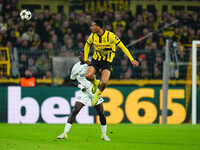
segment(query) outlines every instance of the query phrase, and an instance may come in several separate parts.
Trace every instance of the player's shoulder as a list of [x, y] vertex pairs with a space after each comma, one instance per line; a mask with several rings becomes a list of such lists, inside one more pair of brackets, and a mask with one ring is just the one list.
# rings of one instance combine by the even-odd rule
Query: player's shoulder
[[118, 36], [114, 35], [116, 34], [110, 31], [108, 31], [108, 33], [106, 34], [108, 34], [110, 39], [114, 39]]
[[95, 33], [91, 32], [89, 36], [89, 38], [94, 38]]
[[110, 31], [108, 31], [109, 36], [109, 40], [110, 38], [112, 42], [114, 40], [119, 40], [118, 36], [114, 33]]
[[112, 35], [110, 36], [115, 36], [115, 33], [114, 33], [110, 31], [106, 30], [108, 34]]
[[80, 65], [80, 61], [79, 61], [75, 63], [74, 66], [75, 67]]
[[90, 44], [94, 41], [95, 33], [91, 33], [88, 38], [88, 41], [86, 41]]
[[77, 61], [76, 65], [75, 63], [72, 69], [73, 70], [79, 70], [83, 67], [87, 67], [89, 65], [85, 64], [81, 64], [80, 60], [78, 63]]
[[81, 66], [80, 61], [79, 61], [73, 65], [72, 70], [73, 71], [78, 70], [76, 69], [80, 68], [80, 64]]

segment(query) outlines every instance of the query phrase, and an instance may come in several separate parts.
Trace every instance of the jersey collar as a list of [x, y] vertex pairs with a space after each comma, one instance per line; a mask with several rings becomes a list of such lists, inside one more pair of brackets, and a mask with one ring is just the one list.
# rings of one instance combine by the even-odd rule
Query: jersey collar
[[98, 36], [103, 36], [106, 30], [104, 30], [104, 32], [100, 35], [97, 33]]

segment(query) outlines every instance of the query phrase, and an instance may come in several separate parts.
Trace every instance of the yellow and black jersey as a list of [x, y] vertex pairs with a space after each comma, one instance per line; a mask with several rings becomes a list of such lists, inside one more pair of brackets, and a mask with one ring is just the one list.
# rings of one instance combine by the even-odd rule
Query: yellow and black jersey
[[103, 34], [101, 36], [96, 33], [91, 33], [85, 45], [84, 50], [84, 60], [87, 61], [88, 59], [89, 51], [91, 46], [93, 45], [94, 48], [93, 59], [99, 61], [106, 61], [111, 63], [113, 60], [115, 56], [116, 48], [116, 46], [119, 46], [122, 50], [129, 58], [131, 61], [134, 60], [129, 51], [115, 34], [109, 31], [105, 30]]

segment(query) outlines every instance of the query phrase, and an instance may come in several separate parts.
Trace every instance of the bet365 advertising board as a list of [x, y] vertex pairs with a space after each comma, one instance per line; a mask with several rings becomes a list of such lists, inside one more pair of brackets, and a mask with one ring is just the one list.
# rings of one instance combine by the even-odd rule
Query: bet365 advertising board
[[[53, 124], [65, 123], [74, 106], [77, 96], [80, 91], [74, 87], [46, 87], [26, 88], [22, 88], [18, 86], [12, 86], [8, 87], [0, 87], [0, 122], [14, 123], [16, 124], [20, 123], [31, 124], [42, 122]], [[142, 124], [161, 123], [161, 115], [163, 99], [163, 93], [160, 86], [147, 86], [141, 87], [124, 85], [126, 86], [110, 86], [104, 91], [102, 95], [105, 101], [104, 104], [105, 113], [107, 117], [107, 123], [113, 124], [124, 123]], [[191, 95], [187, 96], [186, 93], [185, 86], [176, 86], [174, 87], [170, 87], [168, 93], [168, 111], [167, 124], [178, 124], [190, 122], [191, 118]], [[90, 103], [82, 109], [76, 119], [76, 123], [85, 124], [99, 123], [99, 119], [94, 109]], [[199, 87], [197, 92], [198, 104], [197, 114], [199, 123], [200, 119], [200, 89]]]

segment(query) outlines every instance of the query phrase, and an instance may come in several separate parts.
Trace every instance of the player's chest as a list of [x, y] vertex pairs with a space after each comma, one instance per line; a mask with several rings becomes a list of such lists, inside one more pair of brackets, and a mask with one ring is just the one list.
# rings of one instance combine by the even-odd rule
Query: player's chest
[[100, 36], [99, 37], [96, 33], [94, 36], [94, 39], [93, 44], [98, 45], [102, 45], [103, 46], [111, 44], [110, 43], [109, 37], [108, 34], [105, 33], [104, 35]]
[[110, 47], [111, 43], [110, 45], [110, 42], [108, 42], [105, 40], [99, 41], [97, 38], [96, 40], [94, 40], [93, 44], [95, 48], [103, 48]]

